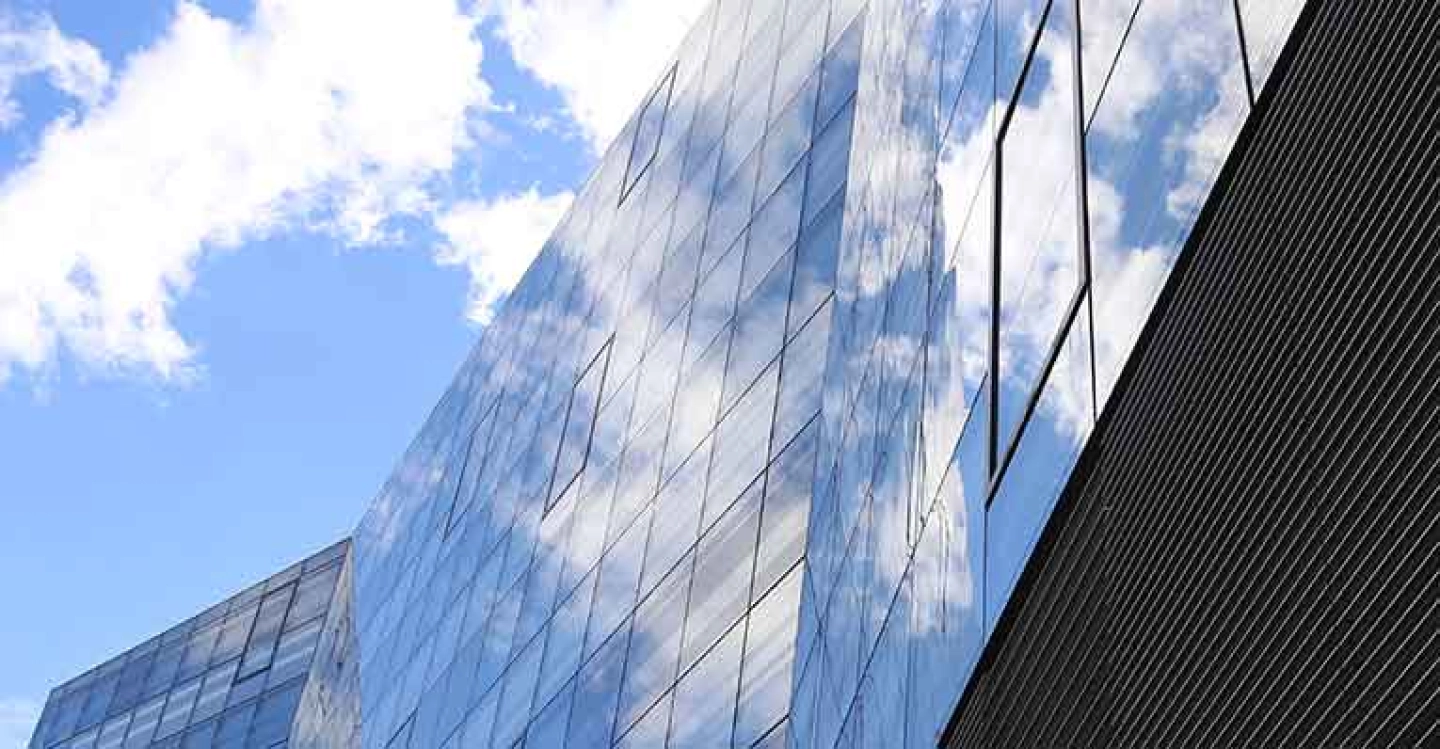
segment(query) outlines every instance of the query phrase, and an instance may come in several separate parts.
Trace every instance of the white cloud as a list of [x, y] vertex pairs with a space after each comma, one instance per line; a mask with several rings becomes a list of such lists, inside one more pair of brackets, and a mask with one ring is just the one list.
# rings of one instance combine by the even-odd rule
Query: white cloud
[[34, 700], [19, 698], [0, 698], [0, 749], [23, 749], [27, 744], [41, 713], [42, 705]]
[[436, 227], [444, 236], [447, 243], [436, 252], [441, 263], [466, 266], [470, 274], [470, 296], [467, 315], [476, 323], [488, 323], [493, 313], [493, 307], [517, 282], [573, 200], [573, 194], [565, 191], [552, 195], [542, 195], [533, 187], [523, 192], [495, 198], [461, 202], [449, 207], [435, 218]]
[[91, 45], [63, 34], [49, 16], [41, 16], [23, 21], [0, 12], [0, 131], [14, 124], [22, 117], [19, 105], [13, 98], [14, 87], [22, 77], [38, 74], [44, 74], [52, 86], [88, 106], [96, 104], [103, 94], [109, 77], [109, 69], [102, 57]]
[[517, 63], [563, 95], [569, 116], [579, 125], [596, 152], [612, 141], [658, 75], [706, 4], [705, 0], [496, 0], [501, 35], [510, 45]]
[[459, 10], [453, 0], [260, 0], [251, 19], [241, 25], [213, 16], [197, 4], [180, 2], [162, 38], [128, 58], [107, 96], [83, 116], [58, 119], [47, 126], [33, 157], [0, 180], [0, 379], [16, 367], [43, 368], [63, 346], [84, 364], [110, 370], [141, 370], [167, 378], [183, 377], [192, 365], [193, 348], [171, 324], [170, 309], [190, 287], [196, 263], [206, 251], [231, 247], [296, 226], [322, 229], [354, 245], [386, 240], [386, 219], [431, 210], [425, 183], [449, 171], [461, 151], [472, 145], [473, 117], [487, 106], [490, 92], [480, 75], [482, 48], [474, 33], [476, 19]]

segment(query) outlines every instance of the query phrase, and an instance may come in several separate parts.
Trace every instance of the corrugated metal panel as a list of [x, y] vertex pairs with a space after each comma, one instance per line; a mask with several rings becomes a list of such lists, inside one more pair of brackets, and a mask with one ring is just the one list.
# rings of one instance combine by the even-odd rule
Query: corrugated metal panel
[[1208, 204], [1098, 430], [948, 731], [948, 746], [1440, 746], [1440, 310], [1440, 100], [1440, 7], [1430, 3], [1317, 0], [1305, 11], [1251, 122]]

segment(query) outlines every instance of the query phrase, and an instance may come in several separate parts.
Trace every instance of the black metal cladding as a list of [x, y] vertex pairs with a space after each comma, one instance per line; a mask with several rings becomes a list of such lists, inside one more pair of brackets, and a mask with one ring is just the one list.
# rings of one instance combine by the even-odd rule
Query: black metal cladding
[[1437, 180], [1440, 7], [1432, 3], [1319, 0], [1307, 8], [1206, 208], [1106, 412], [942, 742], [950, 747], [1440, 746], [1440, 424], [1436, 394], [1440, 373], [1440, 184]]

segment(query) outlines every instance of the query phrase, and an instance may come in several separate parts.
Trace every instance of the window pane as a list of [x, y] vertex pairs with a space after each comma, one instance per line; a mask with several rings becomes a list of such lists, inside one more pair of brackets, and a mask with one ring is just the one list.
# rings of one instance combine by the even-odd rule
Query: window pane
[[176, 687], [170, 694], [156, 733], [157, 738], [162, 738], [176, 733], [187, 724], [190, 713], [201, 683], [198, 678], [188, 683]]
[[590, 452], [590, 443], [609, 357], [610, 347], [608, 341], [590, 362], [573, 387], [566, 417], [563, 435], [556, 461], [547, 512], [585, 468]]
[[671, 572], [636, 610], [621, 700], [617, 732], [622, 732], [640, 717], [675, 680], [686, 595], [689, 590], [692, 566], [689, 557]]
[[284, 634], [280, 639], [273, 659], [269, 684], [275, 685], [305, 673], [309, 667], [312, 654], [319, 637], [323, 623], [322, 619], [312, 619], [309, 623]]
[[299, 701], [301, 684], [296, 683], [291, 686], [265, 696], [259, 703], [255, 713], [247, 746], [253, 749], [266, 749], [286, 736]]
[[1289, 36], [1304, 4], [1301, 0], [1240, 0], [1239, 7], [1248, 49], [1251, 72], [1257, 97], [1268, 79], [1285, 41]]
[[727, 745], [725, 741], [732, 729], [737, 681], [740, 668], [741, 645], [744, 632], [744, 626], [733, 627], [715, 647], [704, 654], [704, 658], [677, 684], [674, 709], [676, 717], [671, 733], [669, 747], [673, 749], [697, 749]]
[[809, 163], [810, 173], [805, 195], [802, 222], [807, 227], [827, 204], [846, 179], [854, 111], [853, 102], [838, 115], [816, 136]]
[[772, 364], [779, 353], [783, 339], [794, 257], [794, 252], [788, 252], [770, 267], [752, 295], [741, 304], [726, 372], [722, 411], [730, 409], [738, 397], [750, 387], [764, 368]]
[[[1249, 109], [1231, 2], [1209, 0], [1175, 7], [1163, 13], [1143, 3], [1086, 134], [1095, 328], [1096, 378], [1099, 403], [1102, 407], [1168, 274]], [[1177, 37], [1211, 52], [1202, 58], [1170, 54]]]
[[815, 428], [812, 424], [776, 460], [767, 477], [760, 539], [757, 557], [753, 596], [758, 597], [764, 594], [804, 553], [811, 487], [815, 461]]
[[776, 368], [771, 367], [741, 399], [738, 405], [717, 427], [715, 447], [704, 513], [706, 521], [719, 515], [763, 469], [767, 460], [768, 441], [773, 415], [776, 379]]
[[1081, 282], [1075, 193], [1076, 129], [1069, 3], [1053, 3], [1034, 58], [1024, 80], [1001, 143], [1001, 226], [999, 390], [1000, 395], [998, 431], [1002, 452], [1016, 431], [1027, 399], [1040, 383], [1036, 382]]
[[743, 676], [736, 722], [735, 746], [750, 746], [788, 712], [792, 665], [794, 660], [795, 631], [803, 570], [797, 566], [751, 613], [742, 672]]
[[689, 602], [681, 668], [686, 669], [708, 649], [720, 635], [743, 615], [748, 599], [759, 520], [759, 500], [762, 484], [757, 480], [700, 540], [692, 592]]
[[831, 305], [827, 303], [823, 310], [812, 318], [787, 344], [783, 354], [783, 366], [780, 382], [780, 392], [776, 408], [773, 443], [780, 449], [792, 440], [799, 429], [820, 411], [825, 360], [830, 338]]
[[147, 746], [153, 736], [166, 698], [162, 695], [142, 704], [134, 712], [132, 722], [125, 743], [125, 749], [140, 749]]
[[635, 124], [634, 137], [630, 151], [622, 197], [629, 192], [653, 160], [660, 140], [661, 132], [674, 72], [673, 67], [646, 101]]
[[747, 255], [739, 294], [741, 299], [749, 297], [765, 274], [774, 264], [795, 242], [799, 228], [802, 192], [805, 169], [803, 163], [793, 170], [780, 187], [757, 211], [748, 234]]
[[212, 670], [204, 677], [189, 723], [194, 724], [214, 716], [224, 708], [228, 692], [239, 664], [237, 659]]

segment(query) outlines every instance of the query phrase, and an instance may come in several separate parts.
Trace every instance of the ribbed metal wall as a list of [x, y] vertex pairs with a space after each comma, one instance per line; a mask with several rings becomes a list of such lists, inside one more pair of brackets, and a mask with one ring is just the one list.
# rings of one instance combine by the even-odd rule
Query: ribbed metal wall
[[1306, 10], [1251, 123], [1232, 157], [1052, 523], [946, 735], [951, 747], [1133, 747], [1440, 746], [1440, 340], [1440, 143], [1440, 5], [1428, 2], [1317, 0]]

